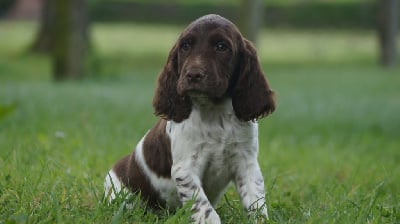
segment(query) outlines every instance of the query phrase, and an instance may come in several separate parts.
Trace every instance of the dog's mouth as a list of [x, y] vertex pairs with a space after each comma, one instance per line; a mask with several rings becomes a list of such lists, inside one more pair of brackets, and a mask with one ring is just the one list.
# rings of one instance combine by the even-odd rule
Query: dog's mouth
[[202, 91], [196, 90], [189, 90], [185, 92], [185, 95], [189, 96], [190, 98], [194, 103], [207, 102], [211, 101], [211, 97], [206, 93]]
[[195, 89], [191, 90], [187, 90], [185, 94], [192, 98], [209, 98], [209, 97], [205, 92], [198, 90]]
[[220, 100], [226, 97], [226, 93], [218, 90], [224, 89], [219, 86], [205, 86], [205, 83], [189, 83], [184, 81], [182, 82], [178, 82], [177, 91], [180, 96], [187, 96], [191, 98], [194, 103], [198, 102], [199, 103], [203, 102], [214, 103], [214, 104], [220, 102]]
[[177, 90], [178, 94], [182, 96], [199, 97], [207, 97], [208, 94], [206, 92], [201, 84], [195, 83], [197, 84], [179, 83], [178, 86]]
[[213, 95], [212, 94], [197, 90], [188, 90], [186, 93], [187, 96], [189, 96], [193, 103], [199, 106], [213, 105], [218, 104], [224, 100], [225, 98], [224, 96], [220, 97], [217, 97]]

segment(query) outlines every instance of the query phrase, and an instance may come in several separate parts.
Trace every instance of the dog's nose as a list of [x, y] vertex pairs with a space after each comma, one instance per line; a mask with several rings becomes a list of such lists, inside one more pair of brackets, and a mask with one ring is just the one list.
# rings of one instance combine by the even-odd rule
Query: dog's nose
[[186, 76], [188, 80], [188, 81], [193, 82], [197, 82], [201, 81], [204, 77], [205, 76], [204, 73], [203, 73], [199, 71], [195, 71], [191, 72], [188, 72], [186, 75]]

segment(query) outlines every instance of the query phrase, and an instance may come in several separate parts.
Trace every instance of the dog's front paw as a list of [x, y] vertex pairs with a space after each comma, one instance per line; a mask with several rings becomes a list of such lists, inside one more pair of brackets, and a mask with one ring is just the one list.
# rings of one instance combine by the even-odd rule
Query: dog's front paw
[[196, 212], [192, 215], [192, 219], [193, 223], [200, 224], [220, 224], [221, 222], [219, 215], [216, 212], [212, 207], [208, 207], [208, 208], [201, 209]]

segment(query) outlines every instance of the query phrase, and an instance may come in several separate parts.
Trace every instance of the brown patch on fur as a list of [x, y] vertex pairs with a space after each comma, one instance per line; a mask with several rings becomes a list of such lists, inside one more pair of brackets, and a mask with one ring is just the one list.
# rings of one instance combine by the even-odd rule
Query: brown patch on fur
[[[166, 124], [166, 120], [160, 120], [150, 131], [146, 136], [143, 143], [142, 148], [143, 155], [145, 162], [150, 169], [160, 177], [167, 178], [171, 178], [171, 173], [172, 159], [170, 149], [170, 141], [165, 131]], [[158, 193], [153, 188], [148, 178], [144, 173], [142, 169], [138, 164], [135, 157], [135, 151], [133, 153], [125, 157], [116, 163], [113, 168], [114, 171], [121, 180], [124, 185], [130, 189], [133, 193], [137, 194], [140, 192], [141, 197], [148, 202], [146, 203], [150, 208], [157, 209], [161, 207], [165, 207], [165, 201], [161, 200]]]
[[147, 165], [152, 171], [158, 175], [158, 177], [171, 178], [171, 173], [172, 159], [170, 145], [170, 141], [166, 133], [166, 128], [167, 120], [160, 120], [150, 131], [145, 138], [143, 145], [143, 153], [145, 161]]
[[134, 194], [138, 194], [147, 202], [147, 206], [154, 209], [158, 209], [162, 207], [165, 207], [166, 203], [160, 199], [158, 192], [155, 191], [151, 185], [147, 176], [143, 172], [141, 168], [137, 163], [135, 156], [135, 151], [133, 153], [127, 156], [120, 160], [114, 165], [113, 170], [123, 183], [125, 187], [129, 188]]

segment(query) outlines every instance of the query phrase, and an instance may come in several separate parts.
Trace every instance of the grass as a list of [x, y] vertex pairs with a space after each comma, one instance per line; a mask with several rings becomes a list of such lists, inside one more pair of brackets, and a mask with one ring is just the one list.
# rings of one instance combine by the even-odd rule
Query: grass
[[[99, 68], [97, 77], [80, 82], [53, 83], [50, 78], [49, 62], [45, 57], [30, 54], [25, 51], [33, 37], [35, 28], [32, 24], [2, 22], [0, 26], [3, 40], [0, 47], [0, 223], [186, 223], [189, 213], [186, 207], [172, 214], [167, 211], [156, 214], [138, 208], [132, 211], [124, 211], [121, 200], [109, 206], [102, 202], [102, 184], [105, 173], [115, 161], [130, 152], [141, 137], [158, 119], [152, 115], [151, 101], [157, 75], [181, 27], [156, 27], [126, 24], [95, 24], [93, 31]], [[260, 40], [259, 53], [271, 85], [278, 93], [278, 110], [270, 117], [260, 121], [260, 163], [265, 179], [271, 223], [400, 223], [400, 106], [399, 69], [384, 70], [374, 65], [375, 55], [374, 34], [366, 32], [265, 30]], [[250, 223], [234, 190], [231, 186], [216, 209], [224, 223]]]

